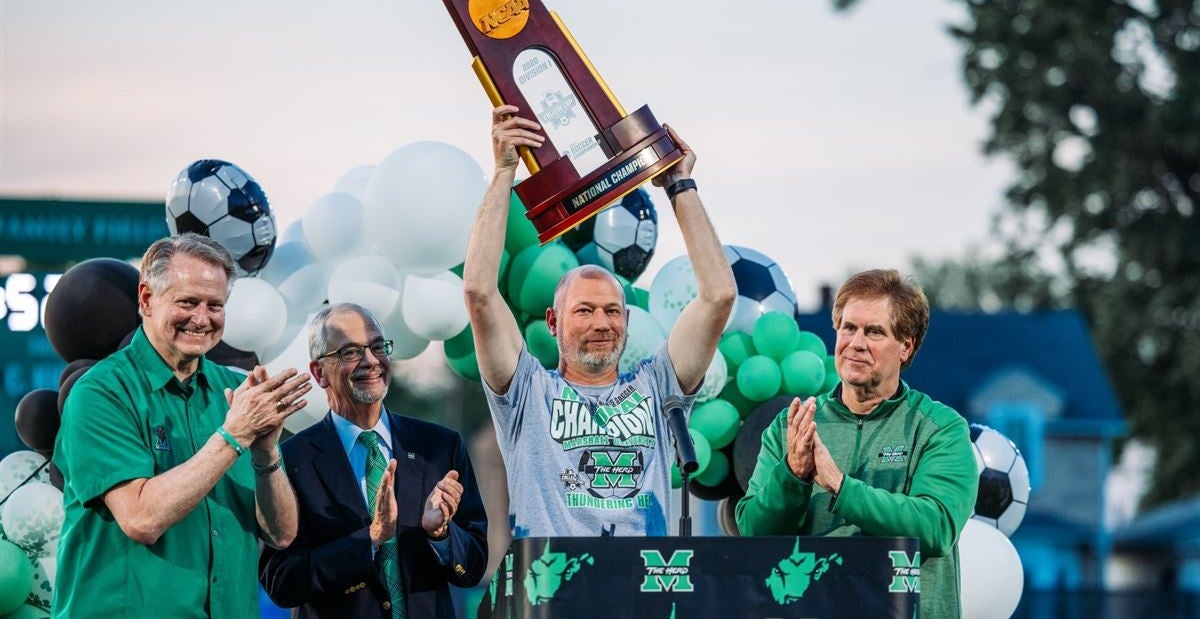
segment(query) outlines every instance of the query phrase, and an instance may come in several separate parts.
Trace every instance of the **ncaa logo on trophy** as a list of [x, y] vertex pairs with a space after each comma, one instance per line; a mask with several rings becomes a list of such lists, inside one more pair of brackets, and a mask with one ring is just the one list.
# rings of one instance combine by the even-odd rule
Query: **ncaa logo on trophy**
[[520, 154], [531, 175], [514, 188], [543, 244], [553, 240], [676, 163], [684, 155], [646, 105], [628, 115], [558, 17], [538, 0], [443, 0], [473, 56], [472, 67], [493, 105], [511, 104], [520, 108], [520, 115], [540, 123], [546, 142], [535, 150], [521, 147]]

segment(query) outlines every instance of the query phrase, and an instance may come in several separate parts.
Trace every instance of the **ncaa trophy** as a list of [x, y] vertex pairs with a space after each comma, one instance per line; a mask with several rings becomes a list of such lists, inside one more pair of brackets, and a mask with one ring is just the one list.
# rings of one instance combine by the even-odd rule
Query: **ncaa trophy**
[[511, 104], [520, 108], [519, 115], [537, 121], [546, 140], [539, 149], [520, 148], [520, 154], [531, 175], [514, 187], [543, 244], [555, 239], [680, 160], [684, 155], [646, 105], [628, 115], [558, 17], [538, 0], [443, 0], [474, 58], [471, 65], [493, 105]]

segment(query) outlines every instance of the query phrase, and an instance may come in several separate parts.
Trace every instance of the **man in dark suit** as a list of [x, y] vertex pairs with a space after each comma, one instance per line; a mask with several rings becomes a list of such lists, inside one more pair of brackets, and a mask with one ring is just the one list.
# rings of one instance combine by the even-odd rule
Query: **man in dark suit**
[[260, 558], [260, 580], [272, 600], [283, 607], [297, 607], [292, 616], [306, 618], [346, 617], [392, 619], [455, 616], [447, 585], [471, 587], [481, 579], [487, 564], [486, 515], [462, 436], [442, 426], [386, 412], [382, 404], [390, 379], [391, 340], [385, 340], [379, 324], [364, 307], [340, 303], [317, 313], [310, 326], [310, 372], [327, 394], [332, 411], [324, 419], [282, 443], [282, 457], [300, 506], [298, 538], [284, 551], [265, 549]]

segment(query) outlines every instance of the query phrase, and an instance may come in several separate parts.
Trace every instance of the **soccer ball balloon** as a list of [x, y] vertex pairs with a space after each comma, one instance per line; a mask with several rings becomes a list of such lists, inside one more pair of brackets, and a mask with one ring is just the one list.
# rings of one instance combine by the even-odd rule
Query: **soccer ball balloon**
[[725, 332], [742, 331], [748, 334], [753, 334], [755, 323], [761, 315], [770, 312], [781, 312], [793, 317], [796, 312], [796, 295], [788, 277], [774, 260], [752, 249], [733, 245], [727, 245], [722, 248], [734, 274], [738, 295]]
[[221, 160], [198, 160], [181, 171], [170, 187], [166, 200], [166, 219], [171, 235], [190, 232], [210, 237], [225, 247], [232, 255], [238, 267], [239, 275], [254, 275], [268, 263], [274, 250], [276, 235], [275, 217], [270, 208], [266, 194], [258, 183], [238, 166]]
[[581, 264], [593, 264], [601, 266], [632, 282], [644, 272], [654, 253], [658, 234], [657, 227], [657, 213], [647, 191], [640, 187], [625, 196], [617, 203], [584, 222], [563, 236], [563, 241], [576, 255]]
[[1024, 458], [1014, 444], [1002, 434], [990, 427], [978, 424], [970, 424], [970, 434], [975, 458], [980, 478], [976, 504], [972, 517], [998, 529], [1008, 537], [1016, 530], [1024, 517], [1031, 489], [1028, 471]]

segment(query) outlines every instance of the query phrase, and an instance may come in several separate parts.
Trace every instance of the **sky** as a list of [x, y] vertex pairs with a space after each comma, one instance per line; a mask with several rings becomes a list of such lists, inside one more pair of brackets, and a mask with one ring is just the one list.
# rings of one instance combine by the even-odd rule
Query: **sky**
[[[941, 0], [865, 0], [851, 13], [835, 13], [828, 2], [615, 0], [549, 0], [627, 111], [648, 103], [658, 118], [673, 125], [700, 157], [693, 176], [722, 242], [754, 248], [776, 260], [790, 277], [803, 310], [815, 308], [821, 283], [836, 285], [855, 269], [908, 266], [911, 256], [956, 257], [987, 243], [991, 215], [999, 210], [1011, 166], [980, 154], [988, 123], [983, 109], [971, 108], [959, 72], [960, 49], [944, 28], [964, 20], [957, 5]], [[392, 150], [417, 140], [438, 140], [462, 148], [490, 172], [490, 105], [470, 69], [470, 56], [443, 3], [436, 0], [255, 1], [78, 3], [61, 0], [4, 0], [0, 5], [0, 195], [161, 200], [174, 176], [196, 158], [218, 158], [236, 162], [266, 188], [282, 230], [350, 168], [379, 161]], [[685, 249], [664, 195], [653, 190], [661, 221], [656, 257], [639, 283], [647, 288], [655, 271]]]

